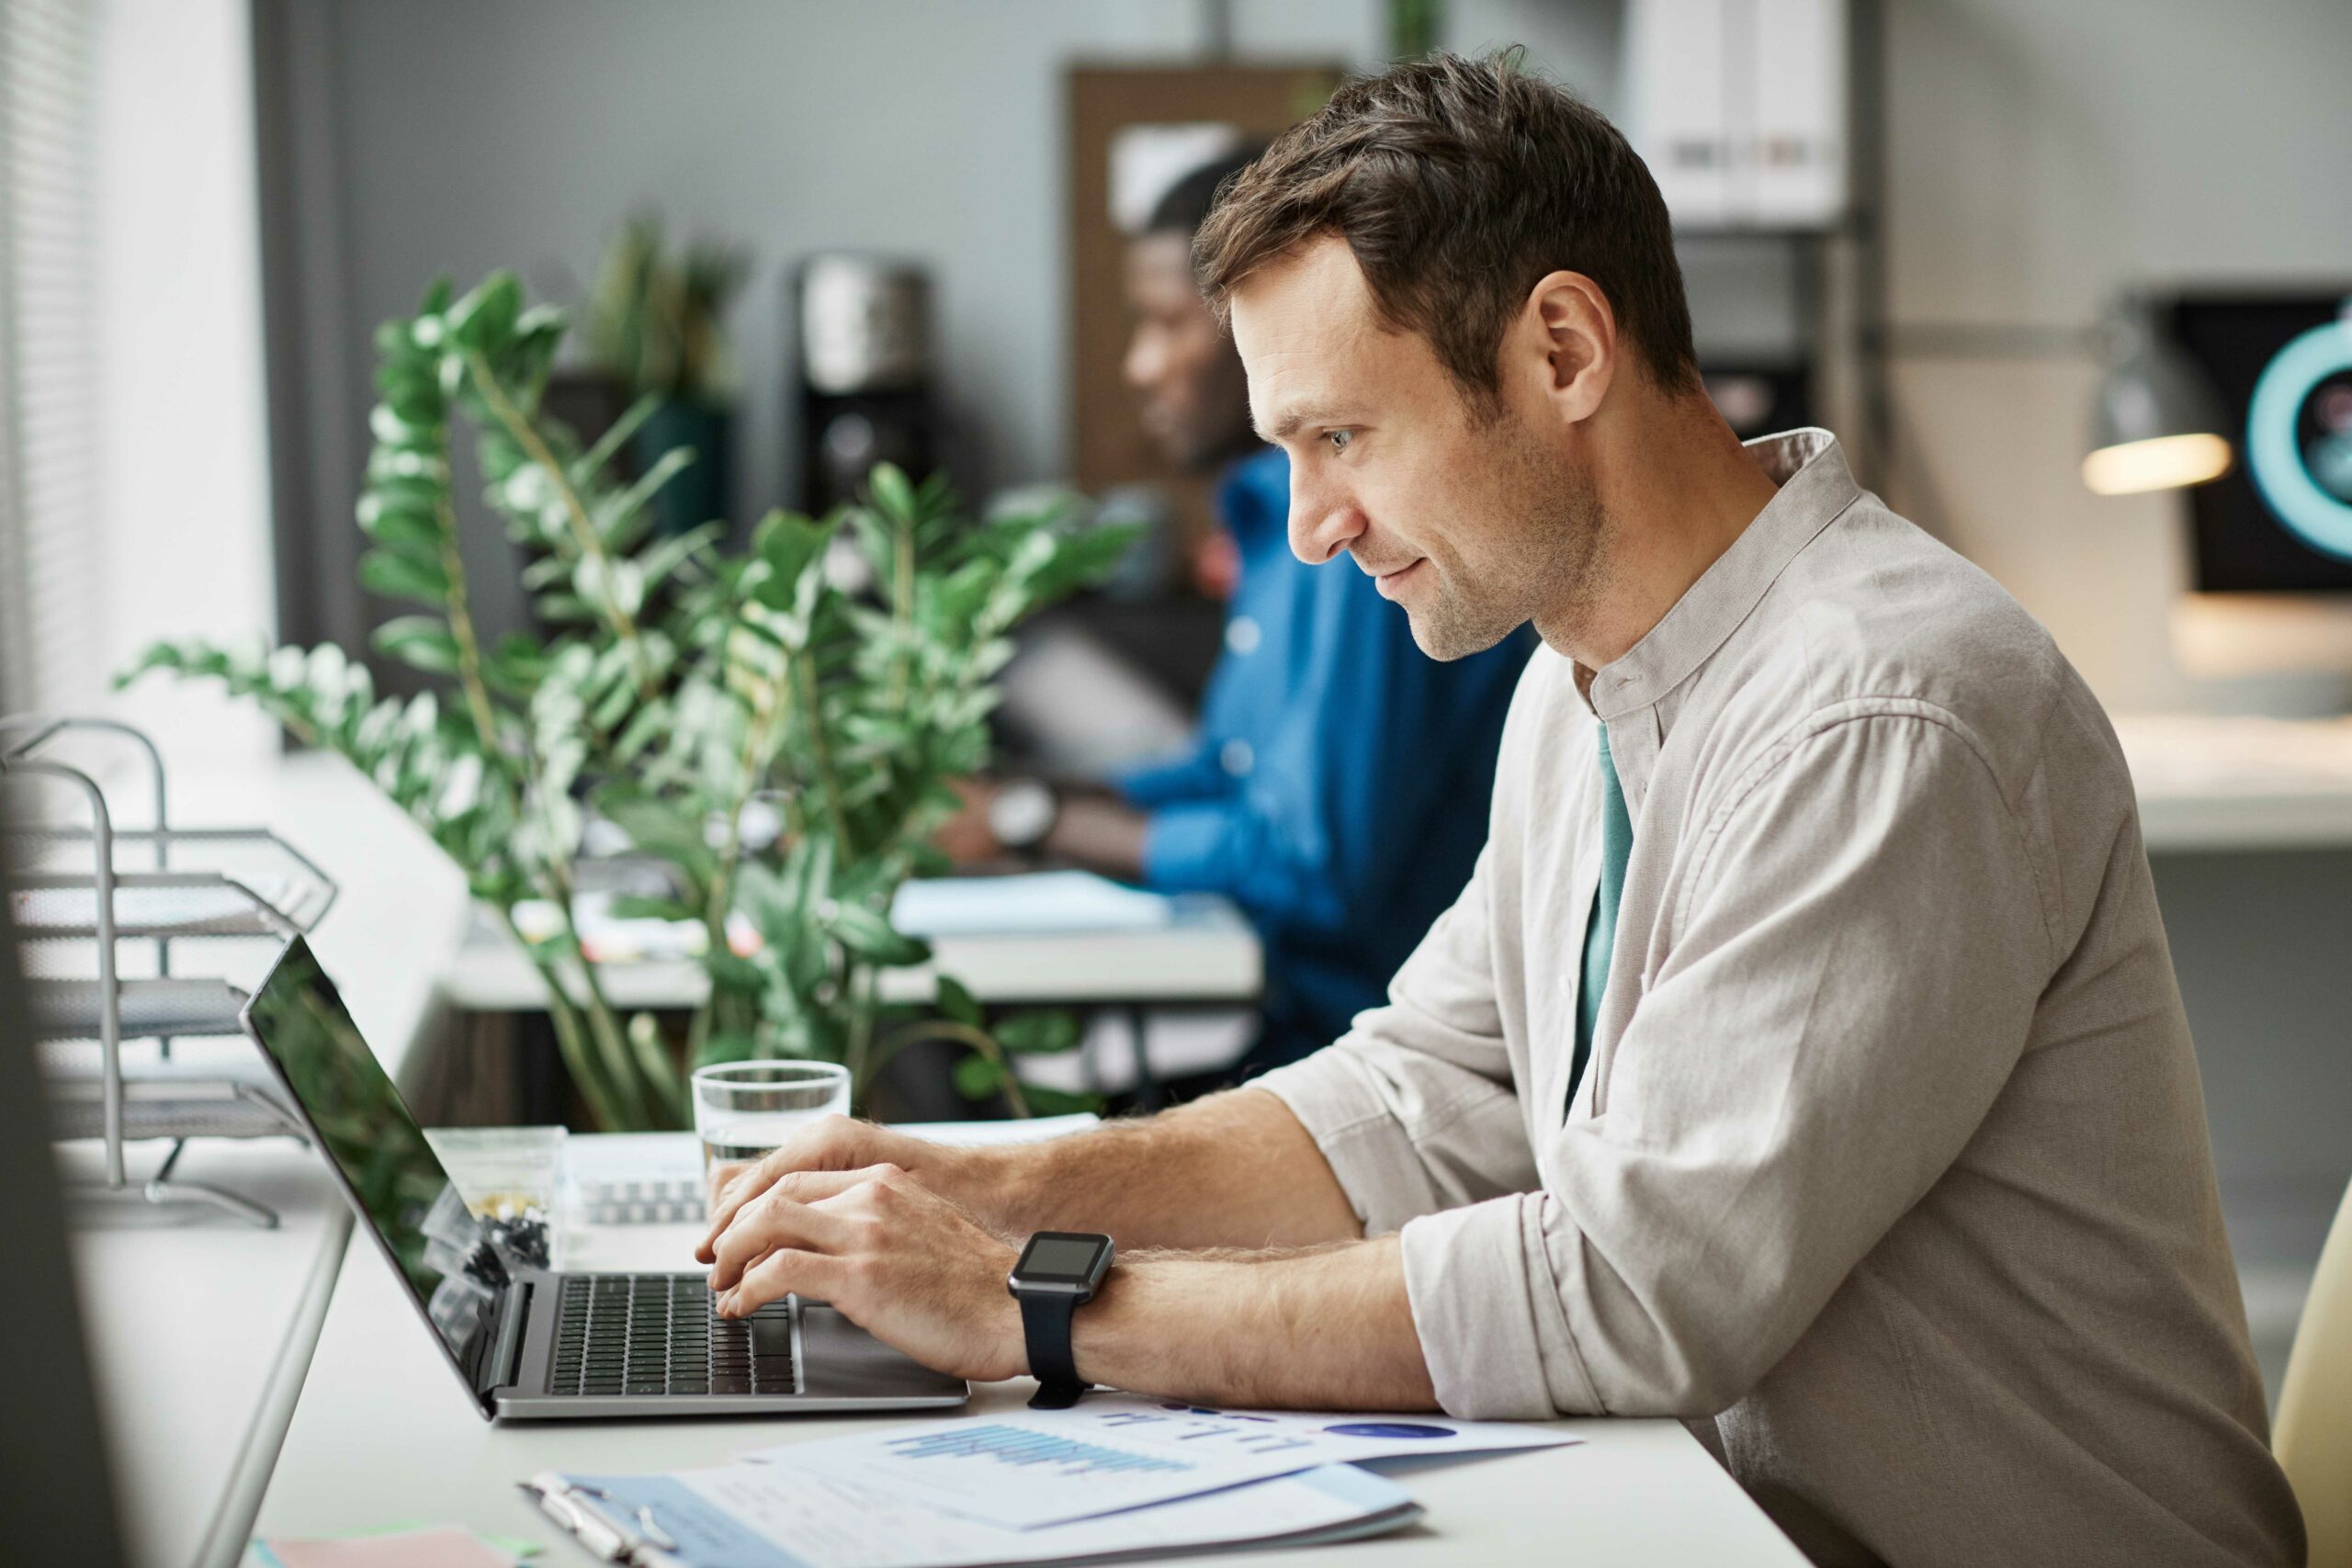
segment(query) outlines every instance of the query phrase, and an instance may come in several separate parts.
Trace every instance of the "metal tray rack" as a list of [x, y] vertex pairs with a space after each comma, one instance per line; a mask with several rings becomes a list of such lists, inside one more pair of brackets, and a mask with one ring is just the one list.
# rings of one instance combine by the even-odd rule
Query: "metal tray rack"
[[[235, 943], [260, 944], [267, 954], [314, 926], [334, 901], [335, 884], [291, 846], [262, 829], [173, 829], [168, 820], [165, 774], [160, 752], [145, 734], [111, 719], [24, 716], [0, 719], [0, 784], [42, 784], [77, 795], [87, 825], [13, 824], [0, 830], [0, 882], [27, 964], [26, 1018], [48, 1074], [57, 1136], [104, 1141], [104, 1177], [81, 1191], [153, 1203], [201, 1202], [269, 1227], [277, 1218], [267, 1207], [220, 1188], [174, 1176], [188, 1138], [304, 1135], [237, 1021], [245, 993], [220, 975], [182, 973], [191, 943], [211, 970]], [[131, 741], [147, 756], [155, 825], [120, 830], [106, 795], [91, 774], [59, 756], [59, 740], [95, 734]], [[128, 1174], [126, 1144], [164, 1138], [173, 1145], [153, 1177], [136, 1181]], [[152, 1051], [125, 1051], [132, 1042], [153, 1042]]]

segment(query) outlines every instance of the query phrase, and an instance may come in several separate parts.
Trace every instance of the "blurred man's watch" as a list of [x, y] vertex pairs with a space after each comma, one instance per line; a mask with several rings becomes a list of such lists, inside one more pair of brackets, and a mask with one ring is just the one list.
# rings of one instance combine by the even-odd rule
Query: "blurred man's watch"
[[1035, 780], [1018, 780], [1001, 786], [989, 800], [985, 816], [991, 835], [1007, 850], [1030, 851], [1042, 844], [1055, 824], [1059, 806], [1051, 787]]

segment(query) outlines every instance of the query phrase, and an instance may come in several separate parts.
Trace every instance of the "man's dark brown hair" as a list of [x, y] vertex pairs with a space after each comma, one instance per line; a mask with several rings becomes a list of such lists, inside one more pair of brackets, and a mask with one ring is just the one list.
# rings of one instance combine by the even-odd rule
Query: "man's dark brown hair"
[[1500, 335], [1537, 280], [1554, 269], [1581, 273], [1596, 282], [1657, 385], [1677, 390], [1699, 385], [1690, 321], [1665, 203], [1646, 167], [1606, 118], [1561, 87], [1525, 73], [1518, 49], [1476, 61], [1442, 53], [1345, 85], [1317, 115], [1286, 131], [1227, 186], [1194, 240], [1194, 269], [1205, 297], [1222, 320], [1234, 288], [1252, 272], [1327, 233], [1345, 238], [1389, 324], [1421, 333], [1476, 402], [1489, 402], [1497, 389]]

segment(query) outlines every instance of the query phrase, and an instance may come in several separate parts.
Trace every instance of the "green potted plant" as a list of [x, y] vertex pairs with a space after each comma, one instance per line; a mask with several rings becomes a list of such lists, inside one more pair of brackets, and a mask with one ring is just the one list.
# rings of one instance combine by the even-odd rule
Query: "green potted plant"
[[[956, 1077], [968, 1094], [1002, 1091], [1023, 1114], [1037, 1101], [1010, 1073], [1008, 1053], [1068, 1048], [1077, 1029], [1058, 1013], [987, 1020], [963, 987], [943, 978], [930, 1010], [883, 1003], [877, 975], [929, 955], [890, 922], [891, 897], [908, 876], [944, 866], [930, 840], [958, 803], [949, 782], [986, 764], [994, 677], [1011, 655], [1010, 629], [1037, 607], [1104, 575], [1133, 540], [1125, 531], [1071, 532], [1055, 509], [971, 523], [958, 514], [943, 480], [917, 486], [888, 466], [870, 476], [871, 503], [820, 521], [772, 512], [740, 552], [723, 548], [719, 523], [663, 536], [650, 503], [693, 457], [673, 448], [626, 486], [611, 477], [614, 456], [655, 410], [648, 397], [587, 449], [539, 405], [566, 324], [555, 310], [526, 307], [514, 277], [499, 273], [459, 299], [437, 284], [417, 315], [379, 328], [373, 451], [356, 519], [372, 542], [358, 569], [368, 588], [423, 607], [378, 629], [375, 647], [442, 681], [411, 700], [378, 698], [367, 668], [339, 649], [156, 643], [120, 679], [156, 670], [224, 682], [305, 742], [344, 754], [428, 832], [538, 966], [562, 1058], [594, 1117], [613, 1130], [681, 1125], [686, 1111], [679, 1056], [650, 1015], [623, 1019], [611, 1005], [573, 920], [585, 814], [601, 813], [670, 869], [673, 892], [628, 908], [700, 922], [710, 992], [685, 1033], [686, 1062], [787, 1055], [845, 1062], [860, 1100], [896, 1050], [933, 1036], [968, 1047]], [[450, 444], [469, 429], [492, 504], [521, 549], [543, 637], [516, 632], [486, 648], [475, 633], [451, 499]], [[844, 531], [873, 570], [876, 596], [854, 597], [827, 576], [822, 558]], [[774, 802], [782, 830], [757, 849], [745, 844], [745, 815], [755, 800]], [[533, 900], [554, 911], [554, 935], [524, 942], [514, 912]], [[760, 939], [740, 953], [728, 937], [735, 915]]]
[[627, 221], [611, 238], [581, 315], [586, 374], [605, 380], [618, 393], [607, 410], [645, 398], [654, 401], [628, 442], [632, 472], [644, 473], [671, 450], [691, 448], [699, 460], [659, 491], [653, 501], [658, 533], [677, 534], [711, 518], [729, 517], [736, 372], [726, 344], [725, 317], [749, 274], [748, 259], [741, 249], [707, 242], [690, 243], [673, 256], [658, 217], [644, 213]]

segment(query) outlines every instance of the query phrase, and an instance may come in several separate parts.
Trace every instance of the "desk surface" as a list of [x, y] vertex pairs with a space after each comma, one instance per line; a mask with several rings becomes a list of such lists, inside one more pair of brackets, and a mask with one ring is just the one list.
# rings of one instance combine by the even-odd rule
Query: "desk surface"
[[[482, 1421], [374, 1249], [353, 1246], [256, 1529], [259, 1535], [332, 1535], [403, 1522], [469, 1525], [481, 1531], [542, 1541], [558, 1550], [551, 1562], [575, 1560], [576, 1552], [523, 1497], [514, 1483], [543, 1468], [620, 1472], [680, 1468], [719, 1461], [741, 1450], [834, 1433], [880, 1417], [492, 1426]], [[1555, 1562], [1572, 1550], [1577, 1561], [1600, 1563], [1802, 1564], [1803, 1559], [1678, 1422], [1600, 1420], [1571, 1423], [1587, 1440], [1576, 1447], [1416, 1472], [1399, 1479], [1429, 1510], [1418, 1528], [1347, 1549], [1350, 1560], [1407, 1564]], [[591, 1228], [574, 1243], [571, 1266], [584, 1269], [688, 1268], [695, 1226]], [[982, 1387], [969, 1408], [974, 1415], [1012, 1408], [1027, 1397], [1024, 1381]], [[1335, 1560], [1295, 1551], [1236, 1554], [1231, 1562], [1265, 1565]]]
[[[199, 1210], [153, 1210], [117, 1201], [95, 1223], [78, 1210], [71, 1238], [93, 1370], [112, 1454], [131, 1562], [156, 1565], [233, 1560], [233, 1552], [198, 1548], [200, 1540], [241, 1541], [334, 1282], [349, 1223], [347, 1207], [310, 1151], [285, 1138], [245, 1143], [199, 1141], [186, 1152], [177, 1171], [266, 1203], [280, 1215], [280, 1228], [267, 1232]], [[97, 1145], [70, 1146], [61, 1163], [67, 1175], [96, 1179], [102, 1169]], [[161, 1154], [142, 1146], [130, 1156], [134, 1177], [153, 1169]], [[248, 1450], [257, 1429], [266, 1432], [260, 1453]], [[243, 1507], [223, 1506], [243, 1491]]]
[[2352, 847], [2352, 719], [2286, 721], [2256, 717], [2179, 715], [2123, 715], [2113, 720], [2132, 773], [2145, 843], [2151, 852]]

